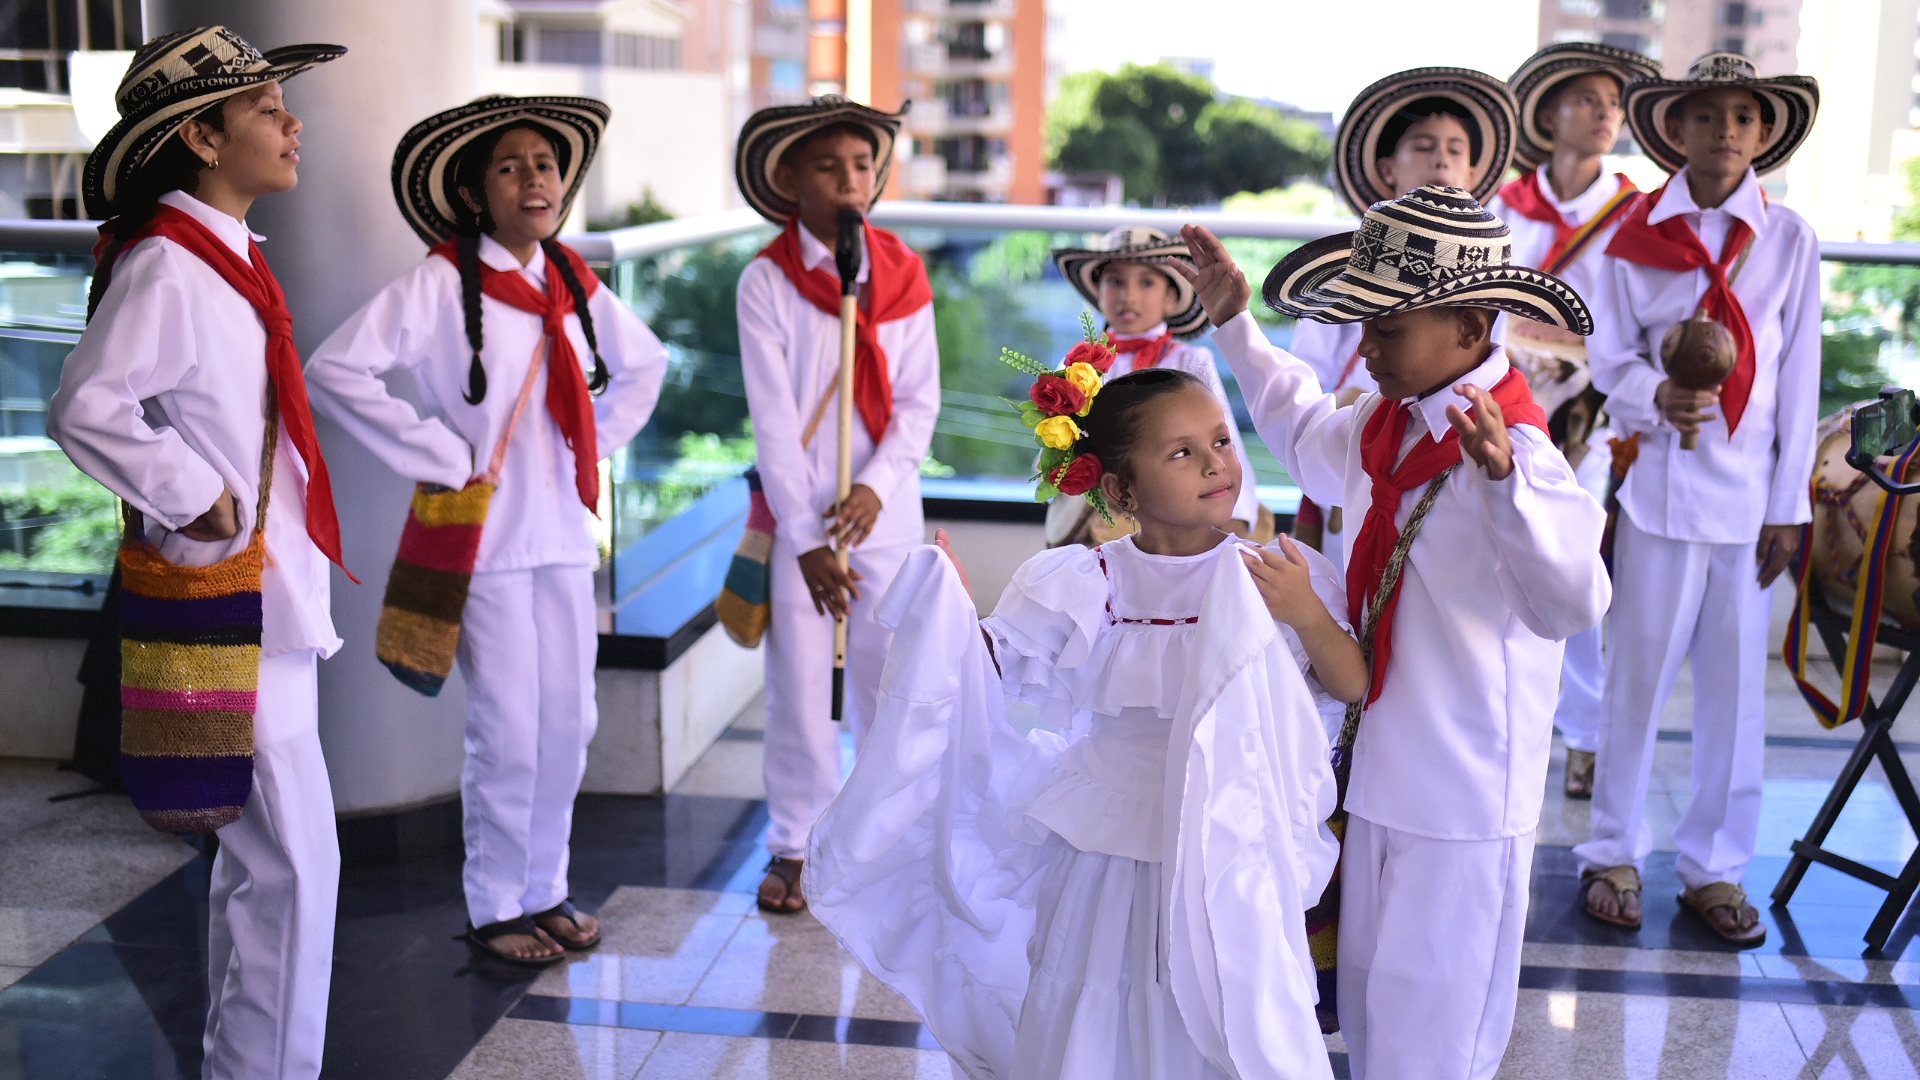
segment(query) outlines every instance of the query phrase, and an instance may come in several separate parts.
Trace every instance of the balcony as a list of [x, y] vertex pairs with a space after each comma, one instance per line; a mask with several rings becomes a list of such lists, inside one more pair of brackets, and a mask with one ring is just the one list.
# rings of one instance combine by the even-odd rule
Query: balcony
[[1010, 20], [1016, 15], [1016, 0], [910, 0], [906, 8], [910, 13], [940, 18], [947, 18], [974, 21], [997, 21]]

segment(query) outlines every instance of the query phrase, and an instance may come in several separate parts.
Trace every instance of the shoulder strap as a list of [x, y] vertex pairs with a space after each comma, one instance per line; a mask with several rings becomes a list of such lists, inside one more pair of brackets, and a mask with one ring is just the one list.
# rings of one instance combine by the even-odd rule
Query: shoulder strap
[[528, 402], [538, 374], [546, 359], [548, 342], [543, 334], [539, 340], [518, 396], [504, 428], [497, 442], [487, 472], [480, 478], [488, 484], [497, 483], [502, 470], [509, 443], [516, 426]]

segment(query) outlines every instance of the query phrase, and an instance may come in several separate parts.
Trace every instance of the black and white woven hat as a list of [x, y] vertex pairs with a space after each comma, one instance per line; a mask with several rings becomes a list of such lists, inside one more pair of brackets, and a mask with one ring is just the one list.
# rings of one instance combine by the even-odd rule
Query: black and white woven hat
[[1477, 130], [1478, 151], [1473, 162], [1481, 177], [1472, 193], [1477, 200], [1489, 199], [1504, 180], [1514, 148], [1515, 103], [1505, 84], [1489, 74], [1468, 68], [1428, 67], [1394, 73], [1369, 86], [1354, 99], [1342, 119], [1336, 135], [1333, 164], [1338, 188], [1356, 210], [1399, 197], [1404, 192], [1390, 189], [1378, 174], [1377, 161], [1385, 155], [1379, 144], [1384, 131], [1401, 111], [1423, 98], [1442, 98], [1463, 111]]
[[120, 118], [88, 156], [81, 185], [88, 215], [101, 219], [115, 214], [123, 187], [186, 122], [216, 102], [266, 83], [281, 81], [347, 53], [345, 46], [301, 43], [262, 53], [229, 28], [214, 26], [178, 31], [154, 38], [136, 51], [114, 97]]
[[531, 122], [545, 129], [553, 141], [564, 194], [554, 220], [564, 223], [610, 119], [610, 106], [593, 98], [556, 96], [519, 97], [491, 95], [429, 117], [413, 126], [401, 139], [394, 153], [391, 182], [398, 206], [412, 229], [431, 246], [457, 233], [462, 219], [456, 173], [464, 151], [484, 134], [515, 123]]
[[[1096, 310], [1099, 305], [1099, 277], [1103, 268], [1114, 262], [1138, 262], [1164, 266], [1175, 261], [1190, 264], [1190, 252], [1185, 242], [1150, 227], [1121, 227], [1105, 234], [1097, 248], [1063, 248], [1053, 250], [1053, 257], [1061, 273]], [[1184, 338], [1200, 333], [1206, 327], [1207, 317], [1191, 284], [1169, 267], [1166, 272], [1174, 290], [1178, 312], [1167, 319], [1168, 329], [1176, 336]]]
[[1794, 75], [1760, 79], [1751, 60], [1733, 52], [1712, 52], [1693, 62], [1683, 79], [1642, 78], [1629, 84], [1623, 98], [1629, 124], [1644, 152], [1670, 174], [1686, 166], [1685, 151], [1666, 136], [1665, 119], [1674, 105], [1696, 91], [1726, 87], [1749, 90], [1767, 104], [1772, 112], [1772, 127], [1751, 164], [1756, 174], [1764, 175], [1782, 166], [1808, 137], [1819, 107], [1819, 88], [1813, 77]]
[[1660, 79], [1662, 70], [1652, 58], [1629, 50], [1588, 42], [1555, 43], [1540, 50], [1523, 63], [1506, 82], [1517, 104], [1518, 119], [1515, 158], [1523, 168], [1534, 169], [1552, 157], [1553, 137], [1539, 125], [1541, 106], [1567, 81], [1594, 74], [1610, 76], [1620, 83], [1623, 95], [1626, 85], [1637, 79]]
[[1462, 189], [1429, 185], [1394, 200], [1373, 205], [1363, 215], [1360, 229], [1310, 242], [1281, 259], [1265, 280], [1262, 297], [1273, 310], [1299, 318], [1328, 323], [1351, 323], [1416, 309], [1441, 306], [1489, 307], [1586, 336], [1593, 327], [1588, 308], [1574, 290], [1551, 274], [1512, 264], [1508, 227]]
[[904, 103], [899, 113], [888, 113], [836, 95], [824, 95], [804, 104], [766, 108], [752, 115], [741, 129], [736, 152], [736, 179], [743, 196], [752, 208], [771, 221], [783, 225], [799, 211], [791, 195], [779, 189], [774, 176], [783, 154], [794, 144], [821, 128], [840, 123], [853, 123], [871, 131], [876, 141], [874, 201], [879, 199], [887, 183], [898, 132], [911, 103]]

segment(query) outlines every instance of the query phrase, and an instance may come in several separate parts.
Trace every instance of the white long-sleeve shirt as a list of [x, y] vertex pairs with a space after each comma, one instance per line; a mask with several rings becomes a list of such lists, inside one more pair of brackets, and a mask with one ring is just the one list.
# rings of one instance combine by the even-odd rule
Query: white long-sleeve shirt
[[[1555, 273], [1586, 302], [1596, 324], [1608, 320], [1612, 294], [1609, 278], [1609, 260], [1603, 252], [1617, 229], [1618, 220], [1593, 233], [1572, 261]], [[1510, 229], [1512, 250], [1511, 261], [1516, 265], [1543, 269], [1555, 242], [1556, 230], [1552, 224], [1535, 220], [1512, 211], [1498, 196], [1488, 204], [1488, 210], [1501, 218]], [[1555, 195], [1547, 175], [1548, 166], [1542, 164], [1537, 170], [1540, 191], [1569, 227], [1583, 225], [1605, 208], [1622, 187], [1620, 174], [1603, 171], [1593, 184], [1570, 200], [1562, 201]], [[1514, 325], [1514, 317], [1503, 312], [1497, 321], [1495, 340], [1504, 341], [1508, 330]]]
[[[775, 536], [801, 554], [827, 545], [825, 512], [837, 499], [838, 416], [831, 401], [812, 442], [802, 447], [802, 435], [824, 393], [838, 380], [840, 337], [839, 315], [824, 313], [800, 296], [778, 265], [765, 257], [753, 260], [743, 272], [736, 296], [743, 374], [764, 492], [777, 523]], [[878, 324], [875, 331], [887, 356], [894, 397], [890, 425], [877, 446], [857, 413], [853, 422], [852, 481], [872, 488], [883, 508], [863, 547], [880, 548], [923, 543], [924, 529], [919, 470], [928, 453], [940, 402], [939, 360], [931, 302], [906, 317]], [[803, 227], [799, 234], [805, 266], [832, 269], [833, 252]], [[863, 253], [858, 280], [865, 284], [869, 270]]]
[[[257, 312], [214, 268], [171, 240], [150, 236], [121, 253], [101, 303], [63, 367], [61, 385], [49, 404], [48, 432], [80, 469], [141, 512], [152, 540], [169, 562], [206, 566], [244, 551], [255, 527], [267, 403], [266, 329]], [[265, 532], [268, 555], [262, 579], [262, 655], [272, 656], [310, 648], [329, 656], [342, 644], [331, 622], [328, 562], [310, 539], [305, 522], [307, 469], [281, 426]], [[244, 223], [176, 190], [160, 201], [192, 216], [245, 261], [253, 235]], [[227, 541], [197, 542], [177, 532], [211, 509], [225, 490], [236, 496], [239, 530]], [[336, 489], [336, 501], [352, 497]]]
[[1681, 215], [1696, 231], [1710, 256], [1717, 259], [1736, 218], [1754, 230], [1749, 257], [1732, 285], [1754, 333], [1756, 375], [1739, 427], [1730, 437], [1720, 408], [1701, 429], [1695, 450], [1680, 450], [1678, 433], [1666, 423], [1653, 398], [1664, 378], [1658, 347], [1671, 326], [1692, 316], [1711, 281], [1705, 269], [1679, 273], [1642, 266], [1613, 256], [1606, 260], [1613, 316], [1597, 325], [1587, 347], [1595, 384], [1609, 395], [1608, 409], [1616, 429], [1640, 435], [1639, 453], [1619, 493], [1621, 507], [1641, 530], [1669, 539], [1709, 543], [1752, 543], [1763, 524], [1797, 525], [1811, 520], [1808, 485], [1813, 462], [1818, 404], [1821, 337], [1818, 242], [1810, 226], [1791, 209], [1766, 205], [1752, 171], [1721, 207], [1701, 210], [1691, 197], [1684, 168], [1672, 178], [1648, 219], [1653, 224]]
[[1362, 360], [1356, 359], [1362, 333], [1361, 323], [1332, 324], [1301, 319], [1296, 324], [1289, 352], [1306, 363], [1314, 373], [1321, 387], [1331, 394], [1353, 389], [1369, 393], [1379, 388]]
[[[1408, 555], [1393, 630], [1391, 660], [1379, 698], [1365, 712], [1356, 741], [1347, 807], [1372, 823], [1423, 836], [1457, 841], [1512, 837], [1536, 828], [1543, 799], [1564, 639], [1599, 623], [1610, 601], [1611, 587], [1598, 553], [1605, 514], [1541, 430], [1517, 426], [1509, 430], [1515, 471], [1497, 482], [1468, 458], [1449, 476]], [[1309, 498], [1324, 505], [1344, 506], [1351, 522], [1362, 522], [1371, 504], [1371, 481], [1361, 463], [1362, 431], [1375, 408], [1412, 408], [1402, 457], [1418, 438], [1445, 436], [1447, 404], [1468, 404], [1449, 389], [1405, 405], [1370, 394], [1338, 410], [1305, 363], [1268, 343], [1249, 314], [1242, 313], [1214, 335], [1245, 395], [1257, 428]], [[1460, 381], [1491, 389], [1511, 368], [1497, 346], [1487, 360]], [[1402, 498], [1395, 523], [1403, 527], [1419, 498], [1413, 491]]]
[[[409, 480], [457, 488], [485, 472], [535, 355], [545, 339], [542, 317], [484, 295], [480, 299], [487, 394], [477, 406], [464, 401], [471, 358], [457, 267], [445, 258], [431, 254], [344, 322], [314, 353], [306, 367], [315, 408], [340, 424], [393, 470]], [[544, 404], [548, 371], [542, 368], [515, 429], [483, 529], [475, 570], [483, 572], [560, 565], [594, 565], [599, 559], [587, 509], [576, 494], [574, 457]], [[611, 382], [594, 403], [598, 458], [633, 438], [652, 415], [668, 365], [665, 348], [640, 319], [606, 288], [597, 288], [587, 302]], [[478, 256], [486, 266], [522, 274], [541, 291], [552, 268], [539, 250], [526, 267], [491, 237], [481, 238]], [[591, 369], [592, 356], [575, 313], [567, 315], [565, 328], [582, 369]], [[409, 372], [421, 405], [394, 396], [380, 375]]]
[[[1218, 400], [1225, 412], [1236, 455], [1240, 463], [1242, 480], [1232, 516], [1251, 525], [1256, 521], [1259, 508], [1256, 477], [1246, 453], [1235, 415], [1215, 365], [1212, 352], [1198, 345], [1174, 340], [1157, 365], [1182, 370], [1202, 380]], [[1139, 353], [1119, 353], [1107, 377], [1116, 378], [1131, 372]], [[1164, 322], [1140, 335], [1110, 334], [1114, 340], [1153, 339], [1167, 333]]]

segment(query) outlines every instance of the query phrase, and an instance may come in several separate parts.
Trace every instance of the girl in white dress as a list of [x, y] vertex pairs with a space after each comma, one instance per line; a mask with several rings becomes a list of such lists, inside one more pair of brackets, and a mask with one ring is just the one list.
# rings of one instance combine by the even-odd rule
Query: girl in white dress
[[[812, 835], [805, 878], [814, 913], [868, 969], [911, 1002], [963, 1074], [974, 1079], [1328, 1077], [1331, 1069], [1314, 1012], [1315, 981], [1302, 918], [1332, 876], [1338, 847], [1324, 824], [1336, 799], [1316, 698], [1356, 699], [1366, 688], [1366, 666], [1346, 624], [1340, 574], [1328, 561], [1283, 539], [1263, 549], [1225, 533], [1243, 479], [1225, 413], [1201, 381], [1178, 369], [1147, 369], [1100, 386], [1100, 357], [1079, 346], [1065, 371], [1041, 375], [1024, 416], [1041, 442], [1042, 495], [1082, 493], [1139, 521], [1139, 532], [1096, 548], [1049, 549], [1021, 566], [991, 617], [979, 620], [951, 555], [923, 547], [910, 556], [877, 615], [895, 631], [874, 726], [853, 774]], [[1008, 700], [1035, 704], [1049, 727], [1023, 735], [1007, 722]]]

